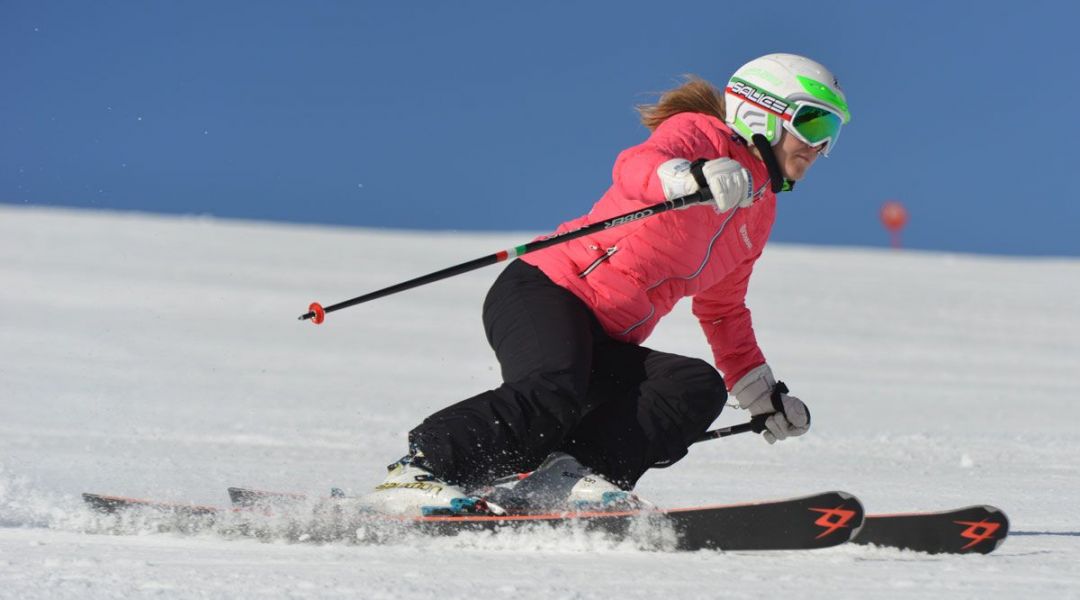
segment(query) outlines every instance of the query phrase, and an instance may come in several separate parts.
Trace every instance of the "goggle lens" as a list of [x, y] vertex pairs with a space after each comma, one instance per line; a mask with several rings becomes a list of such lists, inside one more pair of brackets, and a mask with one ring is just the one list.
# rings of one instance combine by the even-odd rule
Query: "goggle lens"
[[791, 120], [791, 127], [813, 147], [831, 139], [834, 145], [839, 134], [843, 121], [840, 115], [820, 107], [812, 105], [804, 104], [798, 108]]

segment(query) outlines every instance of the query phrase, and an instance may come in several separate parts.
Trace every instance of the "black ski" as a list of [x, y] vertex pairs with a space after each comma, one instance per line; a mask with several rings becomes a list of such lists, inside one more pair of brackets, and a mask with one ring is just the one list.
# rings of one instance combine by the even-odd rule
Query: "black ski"
[[[991, 553], [1003, 543], [1009, 533], [1009, 518], [994, 506], [974, 506], [941, 512], [864, 515], [860, 503], [848, 493], [832, 492], [803, 498], [739, 505], [701, 507], [650, 512], [583, 513], [567, 515], [527, 515], [504, 517], [482, 515], [397, 518], [352, 511], [353, 503], [337, 490], [328, 498], [312, 499], [300, 494], [229, 488], [232, 508], [158, 501], [85, 493], [84, 502], [98, 513], [125, 516], [135, 514], [148, 516], [159, 530], [192, 532], [212, 529], [231, 534], [253, 534], [263, 538], [281, 534], [302, 539], [341, 540], [348, 524], [380, 525], [438, 535], [452, 535], [463, 531], [516, 529], [535, 525], [550, 526], [570, 525], [626, 537], [636, 523], [651, 522], [659, 527], [670, 527], [676, 536], [675, 549], [686, 550], [709, 548], [733, 550], [805, 549], [832, 546], [845, 541], [931, 553]], [[283, 528], [251, 527], [274, 514], [290, 519]]]
[[[247, 488], [229, 487], [228, 492], [230, 500], [233, 506], [239, 508], [287, 506], [304, 502], [308, 499], [307, 495], [298, 493], [258, 490]], [[335, 492], [331, 492], [331, 498], [340, 495]]]
[[[433, 535], [452, 535], [468, 531], [496, 531], [539, 526], [566, 526], [607, 533], [619, 538], [632, 536], [640, 523], [660, 531], [667, 527], [674, 535], [674, 550], [718, 549], [723, 550], [788, 550], [825, 548], [849, 541], [863, 523], [864, 509], [853, 495], [842, 492], [827, 492], [806, 497], [747, 504], [697, 507], [656, 511], [586, 512], [579, 513], [499, 516], [491, 515], [458, 515], [411, 517], [393, 517], [373, 515], [368, 518]], [[249, 509], [273, 510], [306, 502], [303, 495], [230, 488], [229, 493], [234, 506]], [[333, 496], [317, 501], [323, 505], [337, 505], [348, 511], [350, 499]]]
[[[868, 544], [931, 553], [989, 553], [1001, 545], [1008, 534], [1009, 526], [1007, 517], [1001, 510], [991, 506], [973, 506], [953, 510], [930, 513], [906, 513], [883, 515], [866, 515], [864, 524], [851, 541], [860, 544]], [[229, 488], [230, 497], [235, 507], [280, 507], [307, 500], [304, 495], [242, 488]], [[343, 497], [342, 493], [335, 489], [330, 497]]]
[[998, 548], [1006, 539], [1009, 529], [1009, 522], [1006, 514], [996, 507], [983, 505], [930, 513], [910, 513], [886, 515], [868, 515], [862, 528], [852, 540], [855, 543], [893, 547], [934, 554], [941, 553], [973, 553], [988, 554]]
[[105, 514], [118, 514], [125, 511], [138, 510], [184, 517], [209, 517], [228, 510], [223, 508], [203, 505], [185, 504], [88, 493], [83, 493], [82, 496], [85, 503], [97, 512]]
[[234, 522], [229, 522], [233, 514], [238, 513], [239, 509], [148, 500], [125, 497], [83, 493], [83, 501], [94, 511], [110, 518], [108, 522], [99, 524], [109, 533], [134, 533], [150, 530], [160, 532], [170, 532], [192, 534], [208, 531], [216, 531], [224, 534], [245, 533], [237, 530], [238, 524]]

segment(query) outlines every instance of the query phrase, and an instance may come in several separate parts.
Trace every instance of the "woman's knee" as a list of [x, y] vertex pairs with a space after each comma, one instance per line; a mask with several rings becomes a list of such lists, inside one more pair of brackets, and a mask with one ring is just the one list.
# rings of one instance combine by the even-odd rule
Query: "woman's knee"
[[673, 380], [684, 390], [691, 394], [717, 398], [721, 402], [725, 401], [727, 396], [726, 386], [723, 377], [713, 365], [703, 359], [670, 355], [661, 367], [663, 373], [657, 373], [663, 378]]

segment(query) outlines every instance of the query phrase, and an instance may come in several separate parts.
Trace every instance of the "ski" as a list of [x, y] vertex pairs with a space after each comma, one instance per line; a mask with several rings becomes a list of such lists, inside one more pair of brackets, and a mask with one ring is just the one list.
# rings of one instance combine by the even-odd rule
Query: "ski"
[[[934, 554], [941, 553], [965, 554], [970, 553], [987, 554], [997, 549], [1005, 540], [1009, 531], [1009, 522], [1004, 512], [994, 506], [973, 506], [931, 513], [867, 514], [863, 525], [852, 539], [852, 543], [903, 549]], [[235, 507], [278, 507], [307, 500], [303, 494], [268, 491], [234, 487], [229, 489], [230, 498]], [[343, 493], [335, 488], [329, 498], [344, 497]]]
[[83, 502], [97, 512], [105, 514], [117, 514], [135, 509], [177, 516], [190, 517], [209, 517], [230, 510], [225, 508], [203, 505], [177, 503], [89, 493], [82, 493]]
[[[480, 515], [409, 517], [377, 515], [359, 510], [340, 490], [334, 490], [329, 497], [313, 499], [303, 494], [257, 490], [234, 487], [228, 490], [232, 507], [187, 504], [87, 493], [83, 495], [84, 502], [96, 512], [111, 515], [137, 514], [151, 517], [159, 530], [195, 532], [213, 528], [235, 534], [239, 522], [250, 526], [252, 517], [276, 515], [289, 517], [288, 537], [311, 538], [297, 530], [322, 529], [318, 539], [336, 539], [332, 525], [352, 523], [384, 525], [435, 535], [453, 535], [464, 531], [521, 529], [531, 526], [575, 526], [626, 538], [636, 524], [651, 523], [659, 528], [667, 527], [675, 534], [675, 550], [707, 549], [747, 550], [820, 548], [850, 541], [857, 544], [897, 548], [933, 554], [987, 554], [999, 548], [1009, 534], [1009, 521], [1004, 512], [993, 506], [981, 505], [936, 512], [863, 515], [862, 506], [849, 494], [834, 492], [794, 499], [738, 505], [712, 506], [652, 511], [594, 512], [506, 516]], [[311, 512], [305, 520], [297, 510], [307, 505]]]
[[95, 512], [108, 519], [98, 524], [102, 531], [113, 533], [135, 533], [150, 530], [160, 532], [171, 532], [187, 534], [195, 534], [207, 531], [216, 531], [223, 534], [246, 533], [237, 529], [241, 525], [230, 521], [237, 509], [194, 504], [186, 504], [109, 495], [86, 493], [81, 495], [85, 504]]
[[938, 512], [879, 515], [867, 515], [863, 527], [851, 541], [857, 544], [885, 546], [935, 554], [942, 553], [960, 554], [971, 553], [987, 554], [997, 549], [1006, 539], [1009, 529], [1009, 521], [1004, 512], [993, 506], [979, 505]]
[[[229, 487], [227, 491], [232, 505], [238, 508], [248, 508], [258, 506], [286, 506], [303, 502], [308, 500], [309, 496], [299, 493], [259, 490], [236, 487]], [[339, 494], [336, 487], [331, 491], [331, 497], [344, 496]]]
[[[657, 531], [671, 531], [673, 549], [686, 551], [704, 549], [731, 550], [793, 550], [831, 547], [849, 541], [863, 523], [864, 509], [852, 494], [834, 491], [799, 498], [744, 504], [643, 511], [581, 512], [560, 514], [498, 515], [448, 515], [413, 517], [374, 515], [368, 518], [432, 535], [451, 535], [471, 531], [497, 531], [547, 526], [552, 527], [565, 526], [606, 533], [618, 538], [626, 538], [652, 526]], [[236, 508], [279, 509], [308, 501], [305, 495], [230, 488], [229, 495]], [[352, 501], [338, 493], [317, 501], [322, 505], [349, 507]]]

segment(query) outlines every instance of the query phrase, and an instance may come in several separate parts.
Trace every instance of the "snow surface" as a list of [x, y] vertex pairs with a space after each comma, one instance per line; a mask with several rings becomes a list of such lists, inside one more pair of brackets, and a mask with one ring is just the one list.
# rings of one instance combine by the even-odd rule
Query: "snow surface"
[[[384, 466], [405, 452], [405, 433], [427, 413], [498, 383], [498, 371], [479, 324], [481, 300], [499, 267], [492, 267], [333, 314], [321, 328], [295, 320], [313, 299], [329, 304], [526, 241], [532, 235], [391, 232], [4, 206], [0, 219], [0, 598], [196, 597], [503, 598], [780, 598], [1080, 597], [1080, 535], [1076, 377], [1080, 364], [1080, 261], [771, 245], [758, 265], [749, 296], [761, 344], [777, 372], [813, 409], [814, 427], [808, 436], [771, 447], [750, 435], [697, 445], [682, 463], [646, 475], [638, 492], [662, 506], [736, 502], [842, 489], [858, 494], [871, 512], [930, 510], [977, 503], [997, 504], [1010, 515], [1014, 534], [993, 556], [944, 557], [854, 545], [813, 552], [664, 553], [584, 535], [536, 534], [405, 540], [387, 545], [287, 543], [154, 533], [120, 536], [97, 533], [77, 494], [88, 491], [223, 505], [229, 484], [324, 494], [331, 485], [361, 492], [381, 479]], [[651, 346], [709, 358], [704, 339], [684, 303], [658, 329]], [[746, 415], [730, 409], [716, 425], [739, 423]]]

